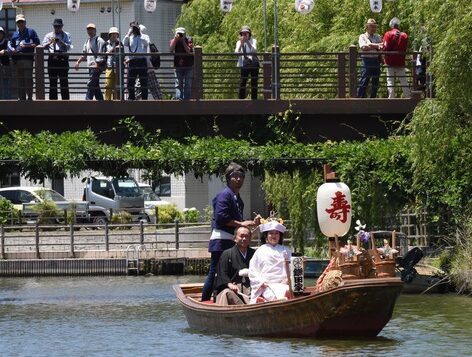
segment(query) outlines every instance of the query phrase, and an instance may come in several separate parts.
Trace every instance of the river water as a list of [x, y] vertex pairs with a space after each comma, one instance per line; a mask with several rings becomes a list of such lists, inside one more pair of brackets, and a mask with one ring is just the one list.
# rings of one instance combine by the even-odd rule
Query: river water
[[206, 335], [190, 330], [172, 289], [173, 284], [200, 281], [204, 277], [165, 277], [152, 276], [148, 277], [68, 278], [46, 278], [0, 279], [0, 356], [187, 356], [336, 356], [340, 355], [361, 356], [470, 356], [472, 352], [472, 298], [452, 295], [418, 296], [402, 295], [397, 303], [393, 318], [377, 338], [368, 340], [304, 340], [294, 339], [282, 340]]

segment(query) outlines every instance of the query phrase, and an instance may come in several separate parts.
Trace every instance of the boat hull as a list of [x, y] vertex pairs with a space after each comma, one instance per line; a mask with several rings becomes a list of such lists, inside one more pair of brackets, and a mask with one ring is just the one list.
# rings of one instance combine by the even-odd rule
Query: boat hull
[[346, 281], [344, 286], [333, 289], [326, 292], [316, 294], [308, 288], [306, 295], [287, 301], [279, 301], [252, 305], [226, 306], [210, 305], [199, 302], [187, 296], [190, 291], [195, 296], [201, 288], [196, 285], [176, 286], [174, 288], [183, 307], [189, 326], [193, 329], [210, 333], [249, 336], [282, 337], [315, 338], [364, 338], [377, 336], [391, 318], [396, 300], [400, 293], [403, 285], [400, 279], [395, 278], [367, 279]]

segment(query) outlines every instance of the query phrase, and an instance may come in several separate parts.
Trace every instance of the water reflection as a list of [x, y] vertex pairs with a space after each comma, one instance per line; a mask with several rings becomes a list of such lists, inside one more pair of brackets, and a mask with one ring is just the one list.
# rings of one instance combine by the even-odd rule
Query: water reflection
[[206, 335], [189, 329], [172, 289], [172, 284], [192, 282], [199, 278], [191, 277], [112, 277], [108, 278], [70, 278], [0, 279], [0, 348], [2, 355], [21, 356], [116, 356], [135, 355], [196, 356], [200, 355], [237, 356], [259, 356], [263, 355], [284, 356], [368, 356], [433, 355], [438, 356], [469, 355], [472, 348], [472, 301], [469, 297], [445, 296], [401, 296], [394, 312], [394, 317], [377, 338], [368, 340], [316, 340], [244, 338], [229, 336]]

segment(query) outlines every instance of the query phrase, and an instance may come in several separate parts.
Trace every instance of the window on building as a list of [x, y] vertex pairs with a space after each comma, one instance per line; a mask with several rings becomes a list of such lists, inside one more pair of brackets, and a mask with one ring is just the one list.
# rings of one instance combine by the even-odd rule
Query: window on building
[[3, 8], [0, 12], [0, 27], [3, 27], [7, 35], [7, 38], [10, 38], [12, 34], [16, 31], [16, 25], [15, 21], [16, 13], [16, 9], [7, 9]]
[[170, 197], [171, 195], [171, 177], [169, 176], [162, 176], [157, 180], [153, 180], [152, 185], [152, 187], [154, 191], [158, 196], [163, 197]]
[[4, 176], [0, 177], [0, 187], [5, 187], [20, 186], [20, 177], [18, 173], [14, 173], [12, 174], [7, 174]]

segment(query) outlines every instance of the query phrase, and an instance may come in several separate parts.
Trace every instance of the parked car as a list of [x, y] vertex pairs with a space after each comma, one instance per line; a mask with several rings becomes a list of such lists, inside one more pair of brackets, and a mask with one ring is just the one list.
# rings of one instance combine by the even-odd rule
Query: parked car
[[143, 183], [138, 183], [139, 187], [143, 193], [144, 199], [145, 212], [147, 217], [148, 222], [150, 221], [150, 217], [155, 215], [155, 206], [162, 206], [171, 204], [170, 202], [163, 200], [154, 192], [149, 184]]
[[53, 201], [56, 205], [58, 209], [62, 211], [66, 210], [69, 212], [75, 211], [75, 216], [77, 221], [82, 222], [88, 219], [88, 207], [87, 203], [78, 201], [78, 202], [69, 201], [59, 193], [49, 188], [39, 187], [18, 186], [16, 187], [12, 187], [0, 188], [0, 195], [11, 202], [14, 208], [21, 213], [22, 217], [35, 219], [38, 215], [38, 211], [34, 208], [39, 203], [49, 200]]

